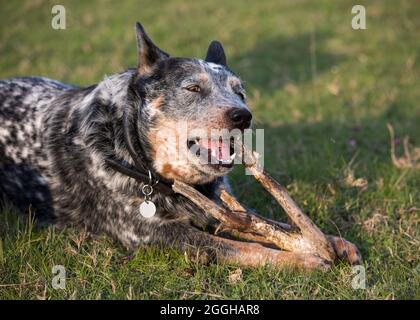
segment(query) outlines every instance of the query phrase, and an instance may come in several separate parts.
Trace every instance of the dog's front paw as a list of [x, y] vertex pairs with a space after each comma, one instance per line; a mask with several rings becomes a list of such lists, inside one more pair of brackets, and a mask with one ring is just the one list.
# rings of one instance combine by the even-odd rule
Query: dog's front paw
[[328, 238], [335, 250], [338, 259], [348, 262], [351, 265], [356, 265], [361, 263], [362, 262], [362, 258], [360, 253], [357, 247], [352, 243], [348, 241], [343, 238], [337, 236], [333, 236], [329, 235]]

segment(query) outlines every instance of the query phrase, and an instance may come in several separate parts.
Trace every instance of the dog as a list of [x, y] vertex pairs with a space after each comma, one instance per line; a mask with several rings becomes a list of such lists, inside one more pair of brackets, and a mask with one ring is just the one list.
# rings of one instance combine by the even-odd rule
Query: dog
[[[220, 42], [214, 41], [209, 45], [205, 59], [172, 57], [155, 45], [140, 24], [136, 23], [138, 66], [110, 76], [97, 84], [83, 88], [40, 77], [23, 77], [0, 81], [0, 196], [20, 212], [33, 212], [39, 224], [52, 224], [59, 228], [78, 226], [94, 234], [104, 233], [116, 239], [129, 250], [151, 245], [174, 248], [206, 262], [218, 261], [248, 266], [258, 266], [266, 264], [319, 267], [327, 263], [320, 258], [276, 250], [258, 244], [219, 237], [209, 232], [217, 227], [217, 222], [207, 213], [182, 196], [171, 192], [170, 183], [176, 179], [191, 185], [216, 202], [221, 189], [230, 189], [226, 176], [232, 169], [232, 146], [220, 140], [202, 139], [191, 136], [173, 141], [161, 133], [168, 130], [170, 137], [177, 136], [179, 124], [186, 120], [190, 129], [223, 129], [244, 131], [252, 126], [252, 114], [247, 106], [245, 90], [241, 79], [228, 67], [224, 50]], [[147, 199], [155, 205], [156, 213], [148, 218], [139, 214], [139, 208]], [[215, 161], [202, 164], [199, 157], [190, 154], [192, 146]], [[189, 157], [180, 157], [177, 150], [183, 150]], [[180, 144], [188, 148], [178, 148]]]

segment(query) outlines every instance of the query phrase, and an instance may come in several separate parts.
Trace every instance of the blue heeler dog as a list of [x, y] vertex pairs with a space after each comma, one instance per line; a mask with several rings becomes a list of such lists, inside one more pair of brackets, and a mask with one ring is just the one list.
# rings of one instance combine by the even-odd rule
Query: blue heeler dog
[[[228, 188], [225, 176], [232, 168], [232, 147], [229, 143], [187, 136], [184, 141], [172, 142], [158, 134], [167, 129], [175, 131], [180, 122], [187, 121], [189, 128], [243, 130], [250, 127], [252, 115], [246, 104], [244, 88], [240, 79], [227, 67], [225, 53], [220, 43], [215, 41], [210, 44], [205, 60], [171, 57], [153, 44], [141, 25], [136, 23], [138, 55], [138, 67], [106, 78], [98, 84], [82, 88], [39, 77], [24, 77], [0, 81], [0, 197], [22, 212], [32, 211], [40, 223], [53, 224], [60, 228], [71, 225], [77, 225], [93, 233], [105, 233], [117, 239], [128, 249], [135, 249], [142, 245], [156, 245], [176, 248], [206, 261], [215, 260], [243, 265], [263, 265], [268, 262], [275, 265], [320, 266], [324, 263], [321, 259], [271, 249], [256, 243], [242, 242], [216, 236], [207, 231], [215, 227], [214, 219], [187, 199], [172, 192], [168, 186], [175, 179], [192, 185], [210, 198], [217, 199], [219, 188]], [[149, 198], [156, 205], [156, 215], [146, 218], [139, 214], [139, 206], [144, 200], [143, 186], [148, 183], [149, 171], [154, 181], [159, 180]], [[187, 145], [186, 153], [194, 146], [217, 160], [203, 165], [198, 157], [180, 157], [176, 154], [179, 143]]]

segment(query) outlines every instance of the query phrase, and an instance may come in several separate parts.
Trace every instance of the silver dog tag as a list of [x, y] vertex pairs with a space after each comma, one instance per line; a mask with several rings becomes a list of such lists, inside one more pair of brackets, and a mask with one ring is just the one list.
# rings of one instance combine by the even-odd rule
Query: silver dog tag
[[144, 200], [139, 207], [139, 211], [142, 216], [146, 218], [150, 218], [154, 216], [156, 212], [156, 208], [155, 204], [151, 201], [151, 196], [153, 192], [153, 185], [155, 185], [159, 182], [157, 181], [153, 184], [151, 171], [149, 169], [149, 183], [142, 186], [142, 192], [145, 198]]
[[150, 218], [154, 216], [156, 212], [156, 208], [155, 204], [152, 201], [148, 200], [144, 200], [146, 201], [142, 202], [139, 208], [139, 211], [142, 216], [146, 218]]

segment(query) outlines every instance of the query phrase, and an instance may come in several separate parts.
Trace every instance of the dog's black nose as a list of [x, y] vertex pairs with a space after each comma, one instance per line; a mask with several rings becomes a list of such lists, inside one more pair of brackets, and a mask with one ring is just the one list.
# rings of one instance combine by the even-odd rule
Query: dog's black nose
[[230, 119], [235, 128], [244, 129], [249, 128], [251, 124], [252, 116], [251, 112], [248, 110], [244, 108], [233, 108], [228, 111], [229, 120]]

